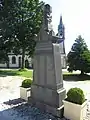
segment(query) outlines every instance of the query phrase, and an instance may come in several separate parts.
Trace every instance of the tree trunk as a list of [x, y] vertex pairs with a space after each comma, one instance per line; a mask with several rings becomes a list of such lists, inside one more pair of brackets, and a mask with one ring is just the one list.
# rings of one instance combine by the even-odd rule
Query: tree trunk
[[26, 50], [22, 49], [22, 67], [20, 68], [24, 69], [25, 67], [24, 56], [25, 58], [25, 51]]
[[85, 72], [81, 71], [81, 75], [84, 75], [84, 73]]
[[9, 61], [6, 61], [7, 67], [8, 69], [9, 67]]
[[9, 58], [7, 54], [6, 60], [7, 68], [9, 68]]

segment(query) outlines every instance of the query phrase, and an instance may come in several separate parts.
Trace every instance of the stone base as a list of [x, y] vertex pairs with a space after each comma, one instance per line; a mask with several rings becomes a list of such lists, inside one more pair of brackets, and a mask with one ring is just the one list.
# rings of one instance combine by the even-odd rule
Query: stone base
[[63, 88], [56, 90], [58, 89], [52, 89], [48, 87], [40, 86], [33, 84], [32, 83], [31, 90], [31, 100], [28, 101], [31, 102], [35, 107], [39, 108], [43, 111], [50, 113], [55, 116], [62, 118], [63, 110], [64, 105], [63, 107], [63, 101], [65, 98], [66, 94], [66, 90], [62, 87]]
[[38, 100], [32, 99], [30, 96], [28, 100], [30, 104], [40, 109], [41, 111], [49, 113], [53, 115], [54, 116], [61, 118], [63, 117], [64, 110], [64, 106], [63, 104], [60, 108], [56, 108], [52, 106], [46, 104], [42, 102], [36, 101]]

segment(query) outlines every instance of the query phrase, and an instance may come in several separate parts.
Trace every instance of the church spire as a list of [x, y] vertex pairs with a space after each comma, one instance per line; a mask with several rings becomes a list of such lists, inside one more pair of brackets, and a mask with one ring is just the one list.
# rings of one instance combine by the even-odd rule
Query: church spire
[[58, 27], [58, 31], [61, 29], [65, 28], [64, 27], [62, 19], [62, 15], [60, 15], [60, 21]]
[[63, 24], [62, 19], [62, 15], [60, 15], [60, 24]]
[[64, 39], [65, 35], [64, 37], [64, 31], [65, 33], [64, 28], [65, 30], [64, 25], [62, 19], [62, 15], [60, 15], [60, 22], [58, 26], [58, 35], [59, 37]]

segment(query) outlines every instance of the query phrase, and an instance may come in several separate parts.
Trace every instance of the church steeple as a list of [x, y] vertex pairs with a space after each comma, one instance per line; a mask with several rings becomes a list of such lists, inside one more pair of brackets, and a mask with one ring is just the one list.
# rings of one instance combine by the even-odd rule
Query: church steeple
[[63, 24], [62, 20], [62, 16], [60, 16], [60, 24]]
[[62, 20], [62, 16], [60, 16], [60, 22], [58, 26], [58, 36], [64, 40], [65, 38], [65, 30], [64, 25]]
[[62, 16], [60, 16], [60, 21], [58, 27], [58, 32], [57, 36], [59, 37], [58, 43], [60, 46], [61, 62], [62, 62], [61, 65], [62, 63], [62, 68], [66, 68], [66, 59], [65, 46], [65, 28], [63, 23]]

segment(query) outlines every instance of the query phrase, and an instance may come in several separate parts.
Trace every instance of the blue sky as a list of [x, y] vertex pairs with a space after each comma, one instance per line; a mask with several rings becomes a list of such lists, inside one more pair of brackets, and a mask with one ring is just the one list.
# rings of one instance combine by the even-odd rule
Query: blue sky
[[60, 16], [62, 13], [63, 22], [65, 26], [65, 38], [66, 36], [65, 43], [66, 53], [68, 53], [70, 51], [71, 47], [74, 42], [74, 41], [78, 35], [83, 35], [81, 36], [85, 39], [86, 45], [87, 43], [89, 50], [90, 48], [90, 0], [42, 0], [45, 2], [51, 5], [52, 7], [52, 20], [53, 28], [55, 32], [56, 33], [57, 33], [58, 23], [59, 25]]

